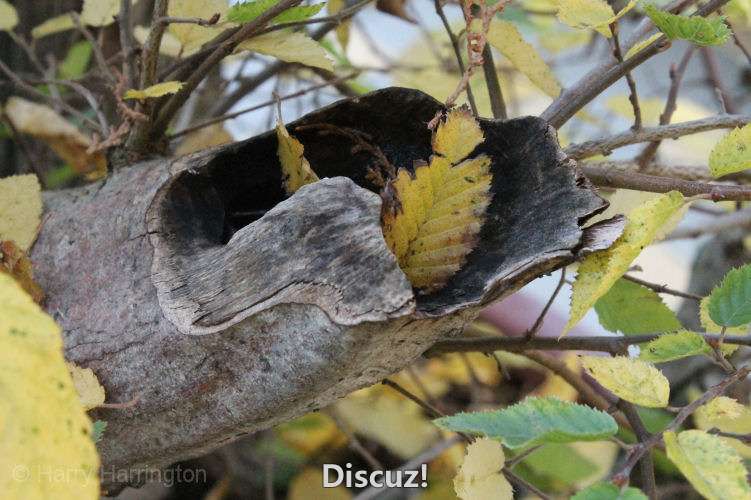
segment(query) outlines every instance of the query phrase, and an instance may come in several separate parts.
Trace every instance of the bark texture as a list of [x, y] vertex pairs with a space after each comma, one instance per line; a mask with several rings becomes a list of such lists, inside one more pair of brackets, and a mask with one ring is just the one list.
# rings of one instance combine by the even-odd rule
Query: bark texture
[[310, 128], [295, 132], [300, 124], [325, 123], [361, 131], [398, 167], [430, 156], [431, 136], [425, 125], [442, 109], [440, 103], [417, 91], [388, 88], [353, 100], [341, 101], [287, 126], [305, 146], [305, 155], [322, 180], [284, 199], [274, 137], [271, 133], [176, 160], [155, 160], [115, 172], [104, 182], [74, 190], [47, 193], [44, 227], [32, 253], [38, 280], [48, 294], [47, 309], [65, 330], [66, 357], [82, 366], [92, 368], [106, 389], [108, 402], [139, 401], [128, 409], [93, 411], [93, 417], [109, 422], [100, 446], [106, 487], [113, 491], [128, 480], [110, 475], [113, 470], [165, 466], [177, 460], [197, 456], [245, 434], [263, 429], [326, 405], [349, 392], [378, 381], [410, 363], [438, 339], [460, 333], [484, 304], [510, 294], [536, 277], [573, 261], [579, 254], [608, 246], [620, 233], [623, 222], [620, 218], [583, 231], [584, 221], [607, 206], [559, 149], [554, 131], [538, 118], [480, 122], [487, 139], [477, 150], [492, 157], [493, 198], [477, 249], [445, 289], [432, 295], [416, 295], [385, 245], [380, 228], [380, 197], [365, 176], [372, 158], [340, 137], [324, 136]]

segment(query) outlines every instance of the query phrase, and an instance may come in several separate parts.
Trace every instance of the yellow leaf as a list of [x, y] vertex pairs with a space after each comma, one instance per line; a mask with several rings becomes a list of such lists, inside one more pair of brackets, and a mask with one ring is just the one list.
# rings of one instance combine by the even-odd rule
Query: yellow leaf
[[399, 169], [396, 178], [389, 181], [383, 193], [382, 227], [387, 245], [396, 256], [400, 267], [414, 287], [430, 292], [442, 288], [451, 276], [459, 270], [474, 247], [490, 200], [490, 160], [485, 154], [454, 165], [467, 155], [484, 139], [478, 124], [465, 109], [450, 111], [445, 122], [440, 125], [433, 139], [434, 155], [429, 164], [416, 166], [413, 177], [406, 169]]
[[626, 60], [632, 57], [645, 48], [650, 45], [659, 38], [663, 35], [660, 31], [643, 40], [633, 45], [626, 53], [623, 60]]
[[12, 240], [24, 251], [28, 251], [31, 247], [37, 236], [41, 220], [42, 208], [41, 189], [36, 175], [31, 174], [6, 177], [0, 180], [0, 240]]
[[631, 0], [616, 16], [608, 3], [603, 0], [560, 0], [558, 6], [558, 19], [565, 24], [575, 28], [585, 28], [594, 29], [604, 36], [609, 38], [612, 36], [609, 27], [609, 25], [615, 22], [632, 9], [637, 4], [636, 0]]
[[187, 134], [175, 150], [175, 155], [180, 156], [211, 147], [220, 145], [232, 142], [233, 138], [220, 122], [209, 126], [203, 127], [193, 132]]
[[18, 23], [18, 16], [15, 8], [6, 0], [0, 0], [0, 31], [9, 31], [13, 29]]
[[463, 500], [484, 500], [488, 499], [501, 500], [513, 500], [513, 489], [501, 472], [505, 461], [504, 453], [500, 442], [487, 438], [481, 438], [468, 445], [466, 456], [454, 480], [454, 486], [457, 496]]
[[667, 406], [669, 397], [669, 383], [662, 373], [651, 364], [638, 359], [622, 356], [611, 357], [591, 356], [581, 356], [582, 367], [600, 384], [618, 397], [641, 406], [659, 408]]
[[715, 422], [726, 418], [732, 420], [739, 418], [747, 409], [736, 400], [732, 398], [724, 396], [719, 396], [697, 409], [697, 413], [703, 414], [701, 418], [708, 422]]
[[2, 428], [0, 435], [0, 490], [4, 499], [11, 500], [55, 499], [60, 500], [94, 500], [99, 498], [98, 457], [91, 436], [91, 423], [79, 402], [74, 386], [63, 359], [63, 347], [60, 329], [9, 276], [0, 273], [0, 389], [3, 398], [0, 407], [0, 421]]
[[[345, 52], [348, 45], [350, 32], [351, 20], [345, 20], [338, 24], [335, 30], [337, 38], [342, 48]], [[346, 3], [345, 0], [328, 0], [327, 9], [330, 15], [334, 15], [346, 7]]]
[[290, 32], [283, 30], [277, 30], [250, 39], [239, 45], [236, 52], [246, 50], [263, 54], [288, 62], [296, 62], [308, 66], [320, 68], [329, 71], [334, 71], [333, 62], [328, 53], [317, 41], [300, 32]]
[[[745, 406], [736, 403], [732, 399], [724, 397], [720, 397], [697, 409], [693, 416], [693, 420], [696, 427], [701, 430], [708, 430], [716, 428], [721, 431], [734, 434], [745, 435], [751, 433], [751, 409]], [[745, 458], [751, 458], [751, 447], [734, 438], [722, 437], [724, 441], [735, 449]], [[724, 402], [714, 403], [719, 399], [729, 399], [733, 402]]]
[[340, 430], [330, 416], [319, 412], [313, 412], [286, 423], [281, 424], [274, 429], [276, 433], [283, 442], [306, 456], [311, 457], [323, 449], [332, 450], [347, 444], [348, 438]]
[[392, 397], [385, 391], [394, 391], [381, 384], [354, 392], [335, 404], [334, 411], [344, 424], [357, 433], [382, 445], [393, 454], [404, 459], [409, 459], [426, 449], [440, 437], [439, 431], [423, 413], [419, 406], [404, 397]]
[[70, 12], [69, 12], [49, 19], [38, 25], [32, 29], [31, 34], [34, 39], [37, 39], [61, 32], [73, 29], [76, 26]]
[[28, 134], [46, 143], [60, 158], [68, 163], [79, 173], [106, 174], [106, 159], [102, 153], [89, 154], [87, 150], [91, 144], [90, 140], [86, 137], [72, 124], [66, 120], [50, 107], [13, 96], [6, 103], [4, 112], [19, 132]]
[[668, 431], [663, 434], [668, 457], [701, 495], [710, 500], [720, 500], [731, 499], [736, 500], [751, 499], [751, 490], [746, 479], [746, 470], [739, 455], [729, 446], [719, 438], [700, 430], [688, 430], [678, 434]]
[[479, 125], [466, 107], [455, 108], [448, 112], [445, 122], [440, 124], [434, 136], [432, 145], [434, 153], [444, 157], [453, 165], [466, 158], [485, 138]]
[[[328, 487], [324, 489], [323, 484], [324, 477], [322, 467], [306, 466], [291, 480], [287, 496], [287, 500], [348, 500], [353, 497], [346, 487], [340, 485], [333, 488]], [[332, 481], [336, 480], [335, 474], [328, 478]]]
[[80, 18], [83, 23], [87, 25], [99, 27], [106, 26], [113, 23], [115, 20], [114, 16], [119, 13], [120, 5], [120, 0], [84, 0]]
[[91, 368], [82, 368], [72, 363], [66, 363], [80, 401], [85, 410], [89, 410], [97, 407], [103, 404], [105, 400], [105, 391]]
[[579, 267], [577, 277], [572, 287], [571, 312], [569, 320], [564, 330], [564, 334], [576, 325], [597, 300], [609, 290], [612, 285], [626, 272], [631, 263], [647, 245], [653, 241], [665, 223], [667, 223], [682, 206], [684, 202], [683, 195], [675, 190], [649, 200], [629, 213], [627, 223], [622, 234], [609, 249], [593, 253], [585, 257]]
[[141, 90], [131, 89], [126, 91], [124, 95], [124, 99], [138, 99], [143, 100], [143, 99], [160, 97], [178, 92], [183, 87], [183, 82], [175, 81], [168, 81], [153, 85]]
[[[536, 387], [532, 394], [541, 397], [552, 396], [565, 401], [577, 402], [578, 398], [578, 391], [561, 377], [553, 373], [548, 371], [545, 379], [543, 383]], [[564, 361], [566, 366], [574, 372], [578, 372], [578, 356], [572, 352], [567, 352], [562, 355], [561, 360]]]
[[718, 177], [741, 171], [751, 167], [751, 124], [748, 124], [743, 127], [734, 129], [722, 138], [714, 147], [711, 151], [709, 157], [709, 167], [711, 172], [714, 177]]
[[278, 120], [276, 129], [278, 144], [277, 154], [281, 164], [283, 185], [286, 193], [291, 195], [304, 185], [318, 181], [319, 179], [304, 156], [304, 146], [296, 139], [290, 136], [286, 128], [282, 122]]
[[[170, 31], [164, 31], [160, 45], [159, 53], [171, 57], [177, 57], [181, 55], [187, 56], [191, 54], [184, 51], [181, 43]], [[134, 37], [142, 46], [147, 40], [150, 30], [149, 28], [142, 26], [134, 26]]]
[[[14, 241], [9, 240], [5, 241], [0, 241], [0, 271], [8, 274], [16, 280], [26, 293], [28, 293], [36, 303], [41, 303], [44, 298], [44, 292], [36, 282], [33, 277], [33, 270], [31, 261], [23, 250], [16, 245]], [[1, 222], [3, 217], [0, 217]]]
[[561, 87], [552, 71], [532, 45], [525, 41], [521, 34], [513, 23], [503, 20], [494, 20], [491, 24], [487, 36], [488, 42], [507, 58], [516, 69], [529, 78], [532, 83], [548, 95], [556, 98], [561, 92]]
[[[212, 26], [201, 26], [197, 24], [183, 23], [171, 23], [168, 30], [182, 44], [182, 55], [187, 56], [198, 50], [202, 45], [211, 40], [227, 28], [227, 24], [219, 24]], [[220, 14], [220, 19], [224, 19], [229, 8], [228, 0], [169, 0], [168, 15], [172, 17], [195, 17], [205, 19], [209, 19], [216, 14]]]

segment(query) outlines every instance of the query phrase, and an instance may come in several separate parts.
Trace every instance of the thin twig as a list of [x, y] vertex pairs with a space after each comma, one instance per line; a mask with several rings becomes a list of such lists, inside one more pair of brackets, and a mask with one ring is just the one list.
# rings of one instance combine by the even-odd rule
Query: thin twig
[[539, 315], [530, 329], [526, 332], [525, 336], [528, 338], [534, 338], [539, 332], [542, 326], [545, 317], [566, 281], [566, 267], [561, 268], [561, 273], [559, 281], [556, 287]]
[[[463, 76], [466, 70], [462, 57], [461, 49], [458, 38], [453, 32], [444, 12], [443, 7], [442, 0], [434, 0], [434, 5], [436, 12], [440, 18], [446, 31], [451, 43], [460, 73]], [[467, 99], [473, 114], [477, 117], [478, 111], [471, 86], [467, 86]]]
[[749, 50], [737, 35], [736, 31], [730, 21], [726, 19], [725, 21], [731, 31], [734, 41], [735, 45], [739, 48], [747, 59], [751, 65], [751, 53]]
[[699, 227], [680, 228], [675, 230], [666, 237], [664, 241], [680, 239], [696, 238], [707, 235], [718, 234], [729, 229], [736, 228], [751, 228], [751, 209], [747, 208], [723, 214], [716, 217], [710, 222], [706, 223], [702, 223]]
[[707, 77], [707, 81], [717, 93], [723, 113], [736, 113], [737, 109], [721, 77], [721, 71], [714, 52], [711, 47], [702, 47], [700, 51], [705, 67]]
[[703, 297], [699, 295], [680, 291], [669, 288], [667, 285], [661, 285], [645, 281], [630, 275], [626, 274], [622, 276], [622, 278], [646, 287], [658, 293], [662, 293], [698, 301], [702, 301]]
[[684, 136], [716, 129], [739, 127], [751, 122], [751, 115], [729, 114], [723, 114], [701, 119], [674, 124], [643, 128], [639, 130], [632, 130], [569, 146], [565, 150], [567, 155], [576, 159], [581, 159], [601, 154], [608, 155], [615, 149], [633, 144], [664, 139], [674, 139]]
[[491, 106], [491, 110], [494, 118], [504, 120], [508, 118], [507, 111], [498, 75], [496, 69], [492, 53], [490, 46], [487, 43], [483, 51], [483, 70]]
[[[681, 60], [677, 66], [671, 65], [669, 73], [671, 84], [666, 101], [664, 109], [659, 118], [659, 125], [665, 125], [669, 124], [676, 109], [677, 98], [683, 76], [690, 60], [695, 50], [695, 45], [690, 45], [686, 50]], [[637, 157], [635, 161], [639, 165], [641, 172], [652, 161], [658, 149], [661, 141], [657, 140], [649, 143]]]
[[[637, 441], [643, 445], [651, 440], [651, 436], [645, 427], [635, 407], [630, 403], [622, 399], [617, 403], [618, 407], [627, 418], [637, 438]], [[654, 472], [654, 464], [650, 453], [645, 453], [638, 462], [640, 466], [641, 487], [650, 499], [656, 498], [655, 490], [656, 486]]]
[[606, 169], [584, 165], [580, 167], [590, 181], [601, 187], [619, 188], [661, 193], [676, 190], [689, 197], [698, 196], [715, 201], [731, 200], [738, 201], [751, 201], [751, 187], [725, 184], [717, 184], [648, 175], [633, 172], [625, 172], [614, 169]]
[[136, 57], [135, 45], [133, 37], [133, 26], [131, 12], [131, 0], [121, 0], [120, 8], [118, 16], [118, 21], [121, 50], [123, 54], [123, 61], [122, 72], [125, 78], [127, 88], [133, 88], [137, 81], [136, 66]]
[[158, 22], [166, 25], [171, 24], [194, 24], [205, 27], [216, 25], [220, 18], [220, 13], [214, 13], [210, 18], [206, 19], [198, 17], [178, 17], [164, 16], [157, 19]]
[[[632, 106], [634, 115], [634, 124], [632, 129], [637, 130], [642, 127], [642, 118], [635, 81], [630, 71], [626, 71], [624, 75], [630, 91], [629, 96], [629, 100]], [[618, 26], [617, 21], [608, 25], [612, 35], [613, 45], [613, 54], [621, 65], [623, 62], [623, 56], [621, 49], [618, 32]]]
[[543, 500], [552, 500], [552, 498], [548, 495], [543, 492], [538, 488], [527, 481], [523, 479], [510, 470], [504, 468], [502, 472], [506, 478], [510, 483], [518, 488], [526, 489], [528, 491]]
[[75, 12], [71, 12], [70, 15], [77, 30], [84, 36], [91, 46], [94, 58], [103, 76], [109, 83], [114, 84], [116, 81], [114, 74], [108, 65], [103, 53], [101, 46], [93, 36], [86, 26], [81, 22], [80, 15]]

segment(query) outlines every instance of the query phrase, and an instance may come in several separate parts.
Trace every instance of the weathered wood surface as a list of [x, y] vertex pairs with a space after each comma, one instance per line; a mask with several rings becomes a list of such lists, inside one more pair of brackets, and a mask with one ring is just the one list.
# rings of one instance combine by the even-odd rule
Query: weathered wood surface
[[[385, 245], [380, 228], [380, 199], [364, 176], [369, 157], [351, 151], [351, 145], [310, 132], [297, 134], [314, 169], [325, 179], [283, 199], [274, 137], [269, 134], [174, 161], [158, 160], [119, 170], [105, 182], [74, 190], [47, 193], [44, 227], [32, 253], [38, 279], [48, 294], [47, 309], [64, 328], [66, 356], [79, 365], [92, 368], [106, 388], [108, 402], [139, 401], [128, 409], [93, 411], [93, 417], [109, 422], [100, 446], [107, 487], [119, 481], [106, 475], [114, 469], [158, 467], [211, 450], [243, 434], [263, 429], [326, 405], [349, 392], [376, 382], [407, 365], [440, 338], [458, 334], [483, 304], [512, 293], [532, 279], [574, 260], [577, 254], [607, 245], [618, 235], [623, 221], [604, 224], [587, 236], [579, 225], [605, 205], [558, 147], [553, 130], [535, 117], [504, 122], [482, 121], [487, 140], [478, 150], [493, 158], [494, 197], [478, 248], [445, 290], [430, 296], [415, 295]], [[366, 132], [394, 164], [405, 165], [430, 155], [430, 135], [424, 125], [441, 109], [439, 103], [419, 92], [388, 88], [356, 100], [333, 105], [287, 126], [292, 133], [300, 123], [326, 122]]]

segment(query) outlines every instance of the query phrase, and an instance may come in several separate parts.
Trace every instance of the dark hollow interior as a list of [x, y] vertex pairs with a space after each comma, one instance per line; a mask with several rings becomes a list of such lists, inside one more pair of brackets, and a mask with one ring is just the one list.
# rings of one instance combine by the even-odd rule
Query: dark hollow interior
[[[436, 310], [447, 305], [477, 301], [483, 299], [489, 281], [512, 272], [520, 265], [548, 252], [574, 248], [580, 237], [579, 223], [607, 206], [602, 199], [582, 184], [570, 167], [564, 162], [552, 128], [538, 118], [528, 117], [505, 121], [481, 120], [486, 139], [473, 154], [486, 153], [492, 158], [493, 197], [477, 248], [469, 255], [467, 263], [443, 290], [428, 296], [418, 296], [418, 305], [425, 311]], [[208, 246], [226, 243], [234, 232], [249, 224], [285, 198], [278, 158], [276, 132], [271, 132], [224, 147], [204, 165], [183, 173], [173, 182], [163, 205], [165, 227], [175, 227], [174, 240], [179, 252], [187, 254]], [[288, 130], [305, 146], [305, 156], [319, 177], [347, 176], [361, 186], [376, 192], [380, 190], [365, 178], [367, 170], [374, 160], [370, 153], [353, 153], [353, 142], [339, 135], [323, 135], [317, 130], [295, 131], [300, 125], [321, 123], [356, 129], [367, 134], [394, 165], [411, 169], [416, 160], [428, 160], [431, 154], [431, 134], [426, 125], [444, 106], [420, 91], [391, 87], [355, 99], [340, 101], [287, 125]]]

